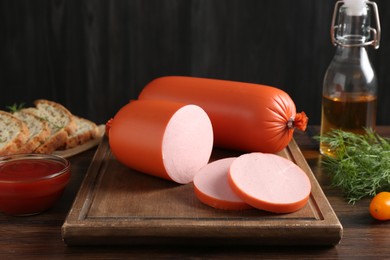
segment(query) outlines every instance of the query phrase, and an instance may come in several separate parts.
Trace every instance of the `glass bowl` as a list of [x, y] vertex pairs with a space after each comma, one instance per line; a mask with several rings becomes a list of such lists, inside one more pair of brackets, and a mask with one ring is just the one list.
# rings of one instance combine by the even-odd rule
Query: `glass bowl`
[[6, 214], [19, 216], [37, 214], [48, 209], [56, 203], [61, 196], [66, 186], [70, 180], [70, 162], [66, 159], [56, 155], [38, 154], [18, 154], [14, 155], [0, 156], [0, 211]]

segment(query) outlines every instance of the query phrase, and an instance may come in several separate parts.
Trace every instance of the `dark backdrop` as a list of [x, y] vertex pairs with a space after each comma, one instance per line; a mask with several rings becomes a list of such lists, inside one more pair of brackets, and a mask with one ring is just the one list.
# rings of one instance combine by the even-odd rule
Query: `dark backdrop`
[[[0, 0], [0, 87], [0, 110], [14, 103], [24, 102], [29, 106], [34, 99], [45, 98], [62, 103], [74, 113], [91, 119], [102, 124], [131, 99], [136, 98], [141, 89], [152, 79], [165, 75], [187, 75], [268, 84], [285, 90], [294, 100], [299, 111], [304, 110], [309, 116], [312, 124], [320, 124], [322, 78], [334, 52], [334, 47], [330, 44], [329, 29], [335, 1], [326, 0], [112, 0]], [[390, 1], [378, 0], [382, 29], [381, 49], [369, 52], [379, 80], [379, 95], [378, 124], [390, 124], [390, 23]]]

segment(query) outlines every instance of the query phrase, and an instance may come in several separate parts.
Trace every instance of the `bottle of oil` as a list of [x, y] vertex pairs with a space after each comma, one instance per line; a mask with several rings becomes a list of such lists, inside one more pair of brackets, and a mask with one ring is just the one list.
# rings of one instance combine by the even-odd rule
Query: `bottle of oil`
[[[331, 30], [331, 36], [332, 42], [336, 47], [336, 52], [326, 72], [323, 82], [322, 107], [321, 132], [321, 136], [325, 134], [332, 129], [340, 129], [357, 133], [363, 133], [364, 127], [369, 128], [375, 128], [376, 121], [377, 93], [377, 80], [375, 72], [370, 62], [366, 48], [372, 45], [375, 49], [379, 48], [380, 32], [380, 26], [377, 5], [373, 2], [362, 0], [344, 0], [336, 3], [333, 15]], [[320, 153], [332, 156], [332, 151], [326, 143], [320, 142]], [[376, 29], [371, 26], [371, 17], [375, 17]]]

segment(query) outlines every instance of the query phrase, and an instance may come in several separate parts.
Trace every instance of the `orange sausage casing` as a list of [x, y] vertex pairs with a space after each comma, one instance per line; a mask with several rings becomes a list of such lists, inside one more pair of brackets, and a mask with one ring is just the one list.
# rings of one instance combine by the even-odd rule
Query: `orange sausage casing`
[[208, 163], [212, 151], [213, 143], [213, 133], [210, 120], [204, 110], [197, 106], [173, 102], [149, 100], [142, 101], [132, 101], [120, 109], [112, 120], [108, 123], [108, 136], [110, 148], [116, 159], [131, 168], [141, 172], [177, 182], [183, 184], [191, 182], [196, 172]]
[[167, 100], [197, 105], [204, 109], [210, 118], [213, 126], [215, 146], [242, 151], [253, 151], [273, 153], [278, 152], [285, 148], [292, 139], [294, 128], [305, 130], [308, 120], [304, 112], [296, 114], [296, 106], [288, 94], [280, 89], [274, 87], [257, 84], [212, 79], [177, 76], [166, 76], [154, 80], [145, 86], [139, 96], [139, 100], [152, 99]]

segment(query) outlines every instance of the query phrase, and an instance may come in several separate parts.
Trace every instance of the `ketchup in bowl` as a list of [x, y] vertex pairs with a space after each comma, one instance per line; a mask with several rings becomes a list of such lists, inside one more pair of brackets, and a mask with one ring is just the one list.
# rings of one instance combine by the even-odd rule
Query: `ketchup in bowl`
[[29, 215], [39, 213], [51, 207], [61, 196], [70, 179], [70, 165], [69, 161], [61, 157], [53, 155], [29, 154], [20, 154], [0, 157], [0, 211], [10, 215]]

